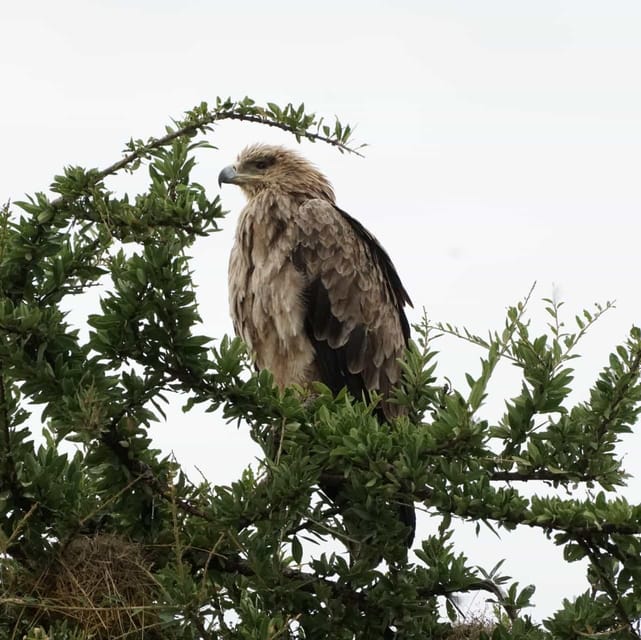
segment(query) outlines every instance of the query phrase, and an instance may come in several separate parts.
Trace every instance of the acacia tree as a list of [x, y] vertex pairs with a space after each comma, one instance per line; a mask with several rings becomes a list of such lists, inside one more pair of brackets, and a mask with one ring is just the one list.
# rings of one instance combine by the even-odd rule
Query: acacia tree
[[[3, 211], [0, 244], [0, 629], [2, 638], [162, 638], [173, 639], [242, 638], [465, 637], [466, 627], [458, 621], [455, 595], [483, 590], [496, 604], [496, 620], [475, 632], [478, 638], [638, 638], [641, 613], [641, 509], [612, 493], [626, 479], [615, 445], [635, 425], [640, 408], [641, 333], [634, 327], [626, 343], [616, 347], [585, 402], [568, 406], [576, 344], [606, 307], [576, 318], [576, 331], [565, 330], [557, 303], [545, 301], [551, 321], [546, 335], [530, 335], [524, 301], [508, 311], [505, 326], [485, 339], [447, 325], [419, 325], [404, 362], [404, 377], [395, 397], [408, 411], [390, 425], [377, 423], [372, 407], [321, 387], [277, 391], [268, 372], [253, 373], [240, 340], [226, 338], [214, 343], [201, 332], [188, 252], [195, 239], [215, 232], [224, 216], [220, 201], [190, 179], [195, 150], [206, 145], [216, 122], [228, 119], [256, 122], [349, 151], [350, 128], [337, 121], [330, 126], [301, 107], [259, 106], [249, 99], [199, 105], [158, 139], [130, 141], [123, 159], [102, 171], [68, 167], [50, 186], [55, 198], [40, 193]], [[588, 559], [586, 594], [560, 604], [559, 612], [539, 626], [527, 614], [534, 587], [513, 584], [495, 568], [475, 567], [451, 541], [454, 521], [461, 519], [506, 529], [533, 527], [562, 547], [567, 562]], [[153, 448], [153, 423], [162, 418], [166, 392], [182, 397], [186, 417], [196, 403], [241, 425], [264, 452], [257, 470], [245, 469], [230, 487], [190, 482], [176, 461]], [[433, 336], [445, 331], [483, 348], [479, 374], [467, 374], [468, 389], [451, 388], [437, 369]], [[522, 373], [521, 393], [506, 400], [506, 414], [495, 424], [477, 416], [497, 363], [507, 357]], [[438, 532], [414, 544], [415, 555], [405, 555], [401, 525], [387, 505], [402, 495], [417, 503], [438, 526]], [[147, 168], [149, 187], [142, 193], [117, 197], [104, 184], [108, 175]], [[88, 332], [72, 326], [65, 311], [92, 286], [101, 291], [100, 305], [88, 319]], [[553, 485], [566, 491], [554, 497], [525, 496], [523, 483]], [[316, 543], [332, 541], [336, 549], [346, 549], [354, 535], [366, 541], [355, 560]], [[339, 509], [317, 487], [340, 483], [345, 498]], [[212, 448], [225, 438], [223, 425], [203, 436]], [[65, 440], [79, 444], [74, 456], [59, 450]], [[43, 430], [42, 444], [34, 444], [33, 431]], [[587, 488], [588, 499], [575, 497], [577, 488]]]

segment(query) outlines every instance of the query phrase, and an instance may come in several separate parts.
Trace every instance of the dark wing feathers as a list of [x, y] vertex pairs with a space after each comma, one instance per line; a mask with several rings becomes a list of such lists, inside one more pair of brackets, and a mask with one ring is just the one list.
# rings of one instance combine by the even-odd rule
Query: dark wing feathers
[[359, 324], [353, 330], [345, 347], [346, 351], [346, 358], [350, 373], [358, 373], [364, 370], [366, 365], [366, 359], [368, 343], [368, 333], [364, 326]]
[[320, 278], [316, 278], [307, 287], [304, 293], [304, 300], [306, 307], [305, 330], [314, 348], [316, 355], [315, 362], [321, 381], [325, 384], [336, 394], [345, 386], [355, 398], [363, 398], [369, 402], [369, 395], [360, 371], [350, 371], [351, 352], [360, 348], [358, 344], [359, 336], [364, 333], [364, 329], [352, 332], [344, 346], [334, 348], [329, 344], [342, 332], [342, 326], [339, 320], [332, 313], [328, 292]]
[[[409, 338], [409, 326], [403, 307], [411, 302], [388, 255], [375, 238], [356, 220], [327, 201], [316, 199], [302, 204], [298, 221], [301, 232], [299, 243], [291, 257], [292, 262], [300, 272], [305, 274], [307, 284], [303, 295], [305, 331], [315, 350], [315, 363], [319, 379], [335, 393], [345, 386], [354, 397], [369, 400], [369, 390], [375, 390], [386, 396], [400, 375], [397, 359], [401, 356]], [[388, 418], [395, 413], [392, 406], [384, 402], [383, 409]]]
[[356, 233], [364, 242], [374, 263], [380, 268], [384, 275], [386, 285], [396, 304], [398, 310], [404, 337], [406, 342], [410, 340], [410, 329], [408, 321], [403, 308], [405, 304], [412, 307], [412, 302], [408, 293], [404, 287], [396, 270], [388, 254], [378, 241], [360, 222], [338, 207], [333, 206], [349, 224]]

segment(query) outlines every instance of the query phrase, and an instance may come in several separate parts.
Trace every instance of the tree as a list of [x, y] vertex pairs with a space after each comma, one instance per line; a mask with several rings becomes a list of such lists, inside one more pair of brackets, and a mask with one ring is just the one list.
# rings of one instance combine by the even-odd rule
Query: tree
[[[55, 200], [40, 193], [3, 212], [0, 248], [0, 526], [0, 636], [10, 638], [240, 638], [465, 637], [473, 632], [457, 621], [456, 594], [483, 590], [496, 604], [497, 619], [476, 632], [476, 638], [641, 638], [641, 509], [612, 494], [626, 479], [615, 446], [636, 422], [640, 407], [641, 331], [633, 327], [626, 344], [616, 347], [585, 403], [567, 406], [576, 344], [609, 304], [576, 318], [576, 331], [565, 330], [557, 302], [546, 300], [550, 321], [546, 335], [530, 335], [525, 301], [509, 309], [503, 329], [483, 338], [447, 325], [420, 324], [404, 362], [404, 379], [395, 397], [409, 412], [391, 425], [379, 425], [371, 407], [325, 388], [277, 390], [268, 372], [252, 373], [243, 345], [236, 339], [213, 340], [200, 334], [188, 252], [195, 238], [213, 233], [225, 215], [218, 199], [190, 179], [195, 150], [209, 146], [205, 137], [221, 119], [257, 122], [349, 150], [351, 129], [337, 121], [330, 126], [301, 107], [259, 106], [247, 99], [199, 105], [158, 139], [130, 141], [124, 158], [103, 171], [69, 167], [52, 184]], [[472, 566], [450, 540], [456, 518], [498, 528], [534, 527], [562, 547], [567, 562], [588, 559], [588, 590], [540, 626], [526, 614], [534, 586], [519, 587], [495, 569]], [[179, 393], [186, 413], [197, 404], [222, 411], [227, 421], [240, 422], [265, 453], [256, 472], [247, 468], [230, 487], [191, 483], [176, 461], [153, 449], [153, 422], [162, 419], [166, 393]], [[480, 375], [467, 374], [468, 390], [451, 389], [436, 367], [435, 336], [446, 331], [483, 348]], [[495, 425], [477, 416], [499, 360], [508, 358], [523, 374], [521, 393], [507, 400], [505, 415]], [[386, 504], [401, 494], [416, 502], [439, 524], [438, 533], [415, 543], [416, 558], [407, 560], [398, 521]], [[144, 194], [117, 197], [104, 186], [108, 175], [148, 168], [150, 184]], [[70, 325], [65, 309], [92, 287], [100, 287], [101, 301], [84, 332]], [[366, 550], [351, 562], [344, 553], [321, 552], [313, 543], [331, 541], [340, 552], [354, 535], [361, 535]], [[522, 484], [546, 483], [567, 493], [553, 497], [525, 497]], [[317, 489], [339, 481], [347, 498], [340, 509]], [[64, 440], [80, 444], [74, 456], [59, 450]], [[36, 446], [31, 432], [41, 421], [44, 441]], [[587, 498], [576, 498], [576, 487], [587, 488]]]

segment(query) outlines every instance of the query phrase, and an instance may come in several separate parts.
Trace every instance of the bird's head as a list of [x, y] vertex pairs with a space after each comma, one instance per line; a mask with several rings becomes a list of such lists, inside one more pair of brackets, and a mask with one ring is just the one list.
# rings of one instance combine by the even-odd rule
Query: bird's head
[[244, 149], [239, 155], [235, 163], [224, 168], [218, 176], [219, 185], [226, 183], [238, 185], [249, 199], [266, 190], [270, 190], [317, 198], [322, 198], [334, 202], [334, 194], [331, 186], [323, 174], [295, 151], [279, 146], [256, 144]]

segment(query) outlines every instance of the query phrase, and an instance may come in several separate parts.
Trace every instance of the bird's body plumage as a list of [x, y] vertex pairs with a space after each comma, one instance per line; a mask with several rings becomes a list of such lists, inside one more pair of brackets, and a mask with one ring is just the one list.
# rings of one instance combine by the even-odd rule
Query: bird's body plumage
[[[239, 157], [235, 172], [241, 176], [249, 158], [280, 158], [268, 166], [263, 175], [272, 172], [261, 184], [257, 178], [247, 191], [248, 201], [240, 216], [229, 266], [229, 287], [230, 307], [235, 329], [247, 344], [258, 368], [269, 368], [279, 386], [322, 381], [336, 393], [345, 386], [358, 399], [374, 391], [382, 395], [384, 415], [392, 417], [395, 407], [385, 400], [400, 376], [399, 360], [409, 337], [409, 327], [403, 309], [409, 298], [388, 256], [374, 237], [359, 223], [335, 205], [332, 188], [320, 173], [295, 153], [278, 147], [257, 146], [244, 151]], [[281, 169], [282, 179], [278, 179], [275, 169]]]
[[[256, 145], [241, 152], [235, 165], [224, 168], [218, 181], [238, 184], [249, 200], [240, 215], [229, 265], [229, 300], [235, 331], [246, 343], [257, 368], [270, 370], [279, 386], [298, 384], [304, 386], [314, 381], [324, 382], [335, 394], [345, 387], [355, 398], [369, 400], [371, 391], [382, 396], [376, 415], [386, 421], [399, 414], [400, 408], [389, 401], [390, 392], [400, 378], [400, 359], [409, 339], [409, 326], [403, 307], [411, 302], [389, 257], [375, 238], [359, 222], [337, 207], [331, 186], [322, 174], [295, 152], [279, 147]], [[408, 527], [407, 543], [411, 545], [415, 524], [414, 506], [401, 503], [398, 507], [400, 518]], [[340, 498], [335, 488], [323, 487], [334, 500]]]

